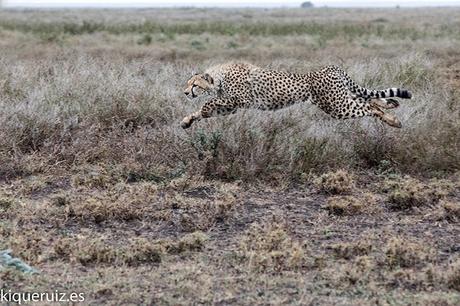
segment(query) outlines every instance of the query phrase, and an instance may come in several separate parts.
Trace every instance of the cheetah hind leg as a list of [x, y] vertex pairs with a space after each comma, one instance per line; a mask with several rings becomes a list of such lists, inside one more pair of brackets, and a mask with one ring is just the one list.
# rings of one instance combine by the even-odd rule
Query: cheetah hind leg
[[397, 117], [391, 114], [383, 112], [380, 107], [376, 105], [371, 103], [371, 113], [385, 123], [393, 127], [397, 128], [401, 128], [402, 126], [401, 122], [397, 119]]
[[370, 101], [371, 105], [380, 109], [382, 108], [385, 109], [393, 109], [399, 107], [399, 105], [400, 105], [398, 101], [394, 99], [388, 99], [381, 98], [377, 99], [371, 99]]

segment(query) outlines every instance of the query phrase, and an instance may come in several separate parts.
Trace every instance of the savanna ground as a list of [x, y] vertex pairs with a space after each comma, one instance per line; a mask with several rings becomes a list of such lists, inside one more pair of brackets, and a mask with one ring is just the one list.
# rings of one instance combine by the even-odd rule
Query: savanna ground
[[[85, 292], [86, 304], [224, 304], [459, 305], [460, 293], [460, 9], [313, 10], [180, 10], [98, 11], [2, 11], [0, 19], [0, 250], [8, 249], [41, 272], [30, 276], [7, 266], [0, 269], [1, 289], [40, 292]], [[403, 129], [392, 129], [371, 118], [343, 121], [333, 120], [312, 105], [298, 105], [273, 113], [246, 110], [227, 117], [203, 120], [184, 132], [179, 122], [203, 102], [187, 102], [181, 91], [187, 78], [211, 65], [232, 60], [244, 60], [266, 67], [302, 72], [328, 64], [339, 64], [363, 85], [373, 88], [400, 86], [412, 90], [414, 99], [403, 101], [394, 112], [402, 122]]]

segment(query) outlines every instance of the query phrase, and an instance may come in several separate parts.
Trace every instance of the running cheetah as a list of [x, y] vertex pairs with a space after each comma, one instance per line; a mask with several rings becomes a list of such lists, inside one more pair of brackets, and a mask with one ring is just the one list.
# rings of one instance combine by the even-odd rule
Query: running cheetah
[[395, 116], [384, 112], [384, 109], [391, 109], [399, 106], [399, 102], [391, 97], [409, 99], [413, 96], [410, 91], [398, 88], [391, 88], [383, 90], [372, 90], [364, 88], [355, 83], [342, 69], [336, 66], [328, 66], [321, 69], [304, 74], [294, 74], [287, 72], [268, 70], [246, 63], [230, 63], [222, 65], [214, 66], [203, 73], [192, 76], [188, 81], [184, 93], [190, 100], [206, 93], [212, 98], [202, 106], [200, 110], [184, 118], [181, 125], [184, 129], [189, 128], [194, 121], [218, 115], [226, 115], [234, 113], [240, 108], [254, 108], [262, 110], [277, 110], [301, 102], [311, 102], [333, 117], [339, 119], [344, 119], [367, 116], [376, 117], [392, 127], [401, 128], [401, 123]]

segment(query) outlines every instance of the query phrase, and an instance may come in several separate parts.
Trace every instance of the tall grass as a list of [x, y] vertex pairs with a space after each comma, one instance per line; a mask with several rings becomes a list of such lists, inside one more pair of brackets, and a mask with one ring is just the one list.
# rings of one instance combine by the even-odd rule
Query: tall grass
[[[449, 36], [455, 46], [457, 33], [439, 28], [432, 31], [418, 26], [407, 30], [402, 26], [377, 22], [364, 24], [299, 22], [284, 21], [276, 23], [257, 21], [235, 24], [227, 22], [206, 21], [189, 23], [171, 22], [164, 25], [150, 21], [135, 23], [86, 21], [82, 23], [46, 22], [39, 19], [33, 22], [11, 18], [0, 21], [0, 27], [14, 33], [9, 40], [19, 45], [22, 32], [77, 35], [105, 31], [109, 36], [85, 46], [70, 42], [64, 45], [51, 41], [44, 45], [36, 45], [34, 40], [22, 42], [47, 56], [29, 58], [27, 53], [21, 58], [8, 51], [0, 61], [0, 172], [3, 178], [39, 172], [78, 171], [88, 165], [102, 166], [111, 176], [121, 180], [168, 180], [186, 173], [219, 179], [270, 180], [277, 178], [297, 180], [304, 174], [334, 168], [379, 169], [386, 167], [396, 171], [427, 175], [452, 172], [460, 169], [459, 91], [446, 83], [436, 67], [439, 63], [433, 58], [415, 50], [403, 52], [407, 37], [415, 37], [423, 42], [431, 35]], [[342, 59], [341, 63], [360, 84], [373, 88], [403, 86], [413, 91], [414, 99], [402, 103], [395, 113], [403, 123], [403, 130], [392, 129], [371, 118], [342, 121], [332, 119], [312, 105], [301, 104], [274, 113], [248, 110], [226, 117], [208, 119], [197, 123], [191, 130], [183, 131], [178, 124], [184, 116], [198, 109], [203, 102], [185, 102], [181, 88], [190, 75], [212, 63], [225, 60], [228, 50], [213, 41], [220, 35], [231, 35], [238, 33], [238, 43], [254, 46], [246, 51], [231, 51], [233, 59], [252, 59], [258, 54], [267, 54], [255, 62], [260, 65], [300, 72]], [[316, 62], [299, 61], [300, 53], [277, 54], [283, 50], [273, 45], [276, 36], [289, 37], [294, 34], [301, 37], [317, 36], [331, 41], [330, 45], [317, 45]], [[181, 45], [180, 56], [148, 59], [150, 54], [165, 47], [153, 41], [133, 49], [115, 36], [132, 32], [153, 32], [170, 33], [174, 39], [163, 42], [175, 55]], [[373, 55], [383, 46], [376, 42], [378, 47], [363, 58], [347, 53], [357, 48], [353, 39], [370, 42], [367, 37], [377, 36], [381, 39], [391, 39], [395, 50], [383, 50], [390, 55], [381, 58]], [[195, 50], [193, 44], [182, 45], [183, 38], [201, 38], [206, 31], [214, 44], [212, 50]], [[203, 58], [217, 56], [215, 60], [197, 61], [197, 53]], [[120, 52], [104, 54], [111, 48]], [[102, 36], [92, 35], [96, 40]]]
[[[367, 69], [380, 71], [383, 83], [396, 85], [403, 84], [414, 91], [414, 100], [403, 102], [396, 114], [405, 123], [402, 130], [391, 129], [370, 118], [351, 121], [338, 121], [331, 119], [314, 106], [302, 104], [275, 113], [254, 111], [241, 111], [233, 116], [203, 120], [188, 131], [181, 130], [179, 123], [183, 116], [199, 107], [200, 103], [187, 104], [181, 96], [181, 80], [185, 80], [191, 72], [177, 65], [141, 65], [134, 63], [118, 65], [94, 60], [88, 57], [67, 58], [62, 62], [45, 62], [28, 65], [1, 63], [2, 78], [8, 78], [1, 85], [0, 144], [2, 160], [2, 173], [12, 175], [21, 168], [21, 172], [36, 171], [23, 160], [31, 154], [48, 164], [69, 168], [91, 163], [109, 165], [121, 177], [127, 177], [127, 172], [139, 171], [138, 177], [149, 177], [144, 173], [153, 173], [164, 178], [183, 168], [192, 174], [225, 179], [251, 179], [281, 176], [294, 179], [304, 173], [339, 167], [377, 167], [383, 162], [390, 162], [394, 169], [419, 173], [438, 171], [454, 171], [459, 169], [458, 142], [458, 101], [451, 105], [453, 99], [442, 85], [436, 83], [426, 59], [414, 54], [402, 63], [376, 63]], [[16, 168], [8, 170], [13, 164]]]

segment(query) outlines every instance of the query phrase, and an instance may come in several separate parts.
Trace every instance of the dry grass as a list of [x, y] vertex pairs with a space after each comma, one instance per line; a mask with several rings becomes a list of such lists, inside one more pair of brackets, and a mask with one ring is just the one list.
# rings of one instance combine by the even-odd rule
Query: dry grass
[[313, 181], [314, 183], [319, 190], [325, 193], [330, 194], [341, 194], [350, 192], [354, 187], [354, 181], [352, 175], [346, 171], [342, 170], [338, 170], [334, 172], [328, 172], [323, 174]]
[[[79, 242], [58, 241], [57, 243], [61, 247], [71, 248], [76, 247], [76, 254], [72, 254], [78, 262], [83, 265], [96, 264], [102, 264], [106, 263], [114, 265], [140, 263], [156, 263], [161, 261], [161, 249], [151, 244], [147, 241], [143, 239], [134, 239], [127, 245], [112, 246], [104, 239], [85, 239]], [[66, 255], [64, 250], [58, 247], [54, 250], [61, 255]]]
[[3, 197], [1, 198], [0, 199], [0, 210], [3, 212], [7, 212], [14, 204], [14, 203], [13, 199], [7, 197]]
[[124, 241], [117, 241], [115, 245], [112, 239], [102, 238], [92, 239], [88, 237], [82, 236], [74, 238], [63, 238], [58, 240], [54, 245], [54, 252], [58, 258], [79, 262], [83, 265], [105, 264], [118, 265], [122, 264], [133, 265], [159, 263], [168, 254], [180, 254], [186, 252], [202, 250], [207, 237], [202, 232], [195, 232], [184, 236], [178, 240], [165, 240], [151, 241], [145, 238], [135, 238]]
[[388, 196], [388, 201], [392, 209], [406, 209], [437, 204], [440, 199], [444, 199], [451, 194], [455, 188], [453, 183], [445, 180], [433, 180], [427, 183], [423, 183], [413, 178], [406, 178], [400, 181], [394, 181], [390, 182], [390, 192]]
[[[75, 22], [64, 22], [61, 17], [35, 12], [33, 24], [18, 13], [3, 13], [2, 34], [8, 47], [4, 52], [5, 60], [0, 63], [0, 93], [2, 112], [0, 117], [1, 173], [8, 177], [73, 169], [73, 183], [103, 187], [121, 179], [132, 181], [139, 180], [167, 181], [183, 173], [203, 175], [208, 178], [253, 180], [280, 177], [295, 180], [303, 173], [320, 172], [332, 168], [386, 168], [426, 175], [436, 172], [451, 172], [459, 169], [457, 138], [458, 102], [456, 89], [446, 85], [441, 76], [444, 71], [433, 71], [433, 67], [444, 65], [438, 58], [423, 55], [424, 50], [449, 55], [455, 50], [456, 32], [448, 31], [442, 11], [432, 18], [443, 34], [427, 32], [422, 23], [407, 23], [401, 36], [385, 36], [386, 31], [397, 33], [407, 14], [411, 16], [416, 12], [404, 11], [394, 19], [400, 24], [394, 30], [391, 22], [376, 25], [372, 20], [361, 23], [352, 14], [331, 25], [322, 10], [311, 13], [317, 23], [299, 25], [288, 17], [273, 17], [271, 12], [267, 21], [255, 23], [252, 17], [230, 33], [213, 32], [212, 27], [223, 29], [215, 21], [221, 12], [215, 12], [209, 25], [190, 21], [195, 13], [183, 12], [190, 22], [184, 23], [177, 21], [165, 28], [149, 27], [136, 30], [137, 15], [128, 11], [116, 26], [117, 31], [106, 29], [98, 22], [96, 28], [88, 25], [96, 22], [88, 17], [101, 18], [96, 12], [83, 16], [66, 11]], [[189, 132], [182, 131], [179, 125], [181, 118], [199, 106], [185, 101], [181, 89], [185, 81], [193, 72], [202, 70], [211, 64], [230, 60], [246, 60], [262, 66], [299, 72], [316, 68], [323, 64], [342, 64], [360, 84], [373, 87], [404, 86], [414, 91], [414, 101], [404, 101], [396, 113], [405, 126], [402, 130], [390, 130], [371, 118], [345, 121], [332, 120], [313, 106], [299, 105], [275, 114], [255, 111], [243, 111], [232, 117], [202, 121]], [[416, 35], [409, 49], [404, 44], [407, 31], [423, 31], [423, 36]], [[46, 34], [63, 32], [63, 39], [42, 41], [41, 32]], [[151, 45], [137, 45], [137, 35], [152, 35]], [[191, 24], [197, 27], [196, 31], [182, 32]], [[115, 17], [108, 12], [107, 17], [113, 25]], [[349, 40], [343, 41], [343, 33], [347, 33]], [[23, 42], [22, 52], [15, 52]], [[69, 30], [74, 27], [92, 30]], [[282, 12], [288, 16], [298, 12]], [[29, 23], [30, 31], [23, 27]], [[307, 29], [299, 33], [296, 28]]]
[[430, 247], [423, 244], [417, 242], [413, 242], [407, 239], [400, 237], [394, 237], [387, 242], [385, 249], [386, 258], [386, 262], [391, 268], [400, 267], [404, 268], [413, 267], [419, 265], [424, 265], [427, 263], [432, 262], [435, 257], [435, 255]]
[[346, 215], [367, 214], [379, 212], [381, 209], [378, 205], [376, 199], [373, 195], [368, 193], [358, 197], [354, 196], [334, 196], [328, 198], [324, 207], [331, 214], [337, 215], [341, 216]]
[[454, 202], [446, 201], [441, 204], [441, 206], [444, 212], [443, 214], [444, 218], [454, 222], [459, 222], [460, 220], [460, 203], [458, 202]]
[[[355, 257], [368, 255], [372, 249], [372, 243], [369, 241], [360, 241], [355, 242], [351, 243], [342, 242], [344, 243], [338, 243], [331, 246], [331, 248], [334, 252], [335, 255], [339, 258], [347, 259], [348, 260]], [[363, 257], [362, 260], [366, 260]]]
[[[146, 304], [165, 305], [202, 304], [264, 305], [268, 304], [425, 305], [460, 305], [458, 268], [460, 181], [459, 77], [460, 23], [457, 9], [313, 10], [218, 10], [180, 9], [174, 10], [107, 11], [0, 11], [0, 250], [12, 248], [13, 254], [40, 270], [40, 275], [24, 275], [10, 267], [0, 267], [0, 287], [26, 292], [39, 291], [85, 292], [87, 302], [96, 305]], [[181, 91], [187, 78], [211, 65], [233, 60], [246, 61], [265, 67], [302, 73], [327, 64], [341, 64], [358, 83], [371, 88], [406, 87], [415, 95], [392, 112], [403, 122], [403, 129], [392, 129], [371, 118], [343, 121], [333, 120], [313, 105], [298, 105], [273, 113], [245, 109], [226, 117], [202, 120], [186, 132], [180, 128], [179, 121], [205, 101], [187, 102]]]
[[245, 235], [241, 238], [240, 247], [240, 255], [244, 259], [244, 264], [248, 269], [263, 272], [278, 272], [289, 270], [296, 270], [306, 264], [306, 245], [293, 240], [283, 225], [276, 223], [266, 223], [264, 224], [254, 224], [250, 227]]
[[447, 283], [449, 287], [454, 289], [458, 291], [460, 291], [460, 263], [458, 259], [450, 264], [449, 264], [446, 276], [447, 280]]

